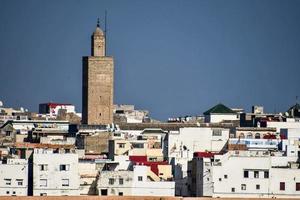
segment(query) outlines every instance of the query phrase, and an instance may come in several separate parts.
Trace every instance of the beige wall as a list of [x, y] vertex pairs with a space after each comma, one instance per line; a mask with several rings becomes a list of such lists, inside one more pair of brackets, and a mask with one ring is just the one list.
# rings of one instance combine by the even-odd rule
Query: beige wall
[[114, 140], [115, 145], [113, 146], [115, 147], [114, 152], [115, 155], [123, 155], [128, 152], [131, 148], [131, 146], [129, 142], [125, 140]]
[[173, 177], [172, 174], [172, 166], [170, 165], [158, 165], [159, 177], [165, 180], [169, 179]]

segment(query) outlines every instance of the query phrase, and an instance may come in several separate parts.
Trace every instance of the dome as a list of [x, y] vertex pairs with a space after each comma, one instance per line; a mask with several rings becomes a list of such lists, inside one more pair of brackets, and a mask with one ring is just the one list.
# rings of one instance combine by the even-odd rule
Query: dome
[[104, 35], [104, 34], [101, 28], [100, 29], [100, 24], [99, 17], [97, 21], [97, 26], [95, 32], [94, 30], [94, 35]]
[[97, 26], [95, 32], [94, 30], [94, 35], [104, 35], [103, 31], [101, 30], [99, 26]]

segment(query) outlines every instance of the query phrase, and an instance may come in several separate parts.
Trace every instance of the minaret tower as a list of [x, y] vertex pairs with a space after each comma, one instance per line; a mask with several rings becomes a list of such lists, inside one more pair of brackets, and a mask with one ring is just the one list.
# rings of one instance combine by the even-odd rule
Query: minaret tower
[[91, 37], [91, 41], [92, 45], [91, 54], [93, 56], [105, 56], [105, 36], [103, 32], [100, 28], [100, 23], [98, 18], [96, 30], [94, 32]]
[[96, 28], [91, 37], [91, 56], [87, 56], [83, 57], [82, 97], [82, 124], [97, 125], [109, 124], [113, 122], [113, 98], [114, 76], [114, 62], [112, 57], [106, 56], [105, 43], [105, 35], [100, 27], [99, 18], [98, 20]]

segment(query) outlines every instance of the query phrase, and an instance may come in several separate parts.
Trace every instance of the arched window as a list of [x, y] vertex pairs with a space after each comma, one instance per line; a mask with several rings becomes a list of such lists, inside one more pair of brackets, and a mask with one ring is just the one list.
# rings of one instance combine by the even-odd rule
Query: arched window
[[256, 133], [255, 135], [255, 139], [260, 139], [261, 137], [260, 138], [260, 133]]
[[249, 139], [253, 138], [253, 136], [251, 132], [250, 132], [248, 133], [247, 134], [247, 138]]
[[240, 133], [239, 136], [241, 138], [245, 138], [245, 137], [244, 133]]

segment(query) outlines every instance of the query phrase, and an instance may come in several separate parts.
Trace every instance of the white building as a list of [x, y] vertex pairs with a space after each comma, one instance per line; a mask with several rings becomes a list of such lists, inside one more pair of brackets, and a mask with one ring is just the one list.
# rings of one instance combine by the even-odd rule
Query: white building
[[101, 172], [98, 184], [99, 192], [100, 196], [107, 196], [115, 195], [124, 196], [122, 195], [129, 196], [175, 196], [175, 182], [171, 181], [153, 181], [151, 177], [151, 171], [148, 166], [137, 165], [133, 167], [133, 171], [103, 171]]
[[189, 195], [195, 197], [199, 197], [204, 196], [208, 197], [212, 196], [213, 189], [212, 174], [213, 153], [203, 152], [197, 152], [192, 161], [189, 161], [188, 166], [188, 185]]
[[51, 103], [45, 103], [39, 104], [39, 113], [42, 114], [49, 114], [51, 116], [57, 116], [60, 110], [66, 110], [66, 113], [76, 113], [75, 108], [75, 106], [71, 104], [61, 103], [55, 103], [49, 102]]
[[98, 187], [99, 195], [102, 196], [114, 196], [116, 195], [121, 196], [125, 195], [126, 196], [132, 195], [132, 193], [133, 171], [130, 171], [125, 170], [121, 171], [102, 171], [98, 182]]
[[239, 116], [236, 112], [222, 104], [219, 104], [215, 106], [203, 113], [205, 117], [205, 123], [219, 123], [225, 121], [234, 121], [239, 120]]
[[280, 133], [281, 133], [283, 129], [296, 129], [300, 130], [300, 121], [299, 119], [291, 118], [287, 118], [285, 122], [283, 121], [277, 122], [279, 121], [267, 121], [267, 127], [272, 127], [276, 128], [276, 131]]
[[0, 196], [27, 196], [28, 192], [28, 164], [27, 160], [23, 159], [9, 159], [8, 158], [7, 163], [0, 163]]
[[78, 155], [73, 153], [64, 153], [51, 150], [47, 149], [35, 149], [33, 156], [33, 196], [52, 196], [75, 195], [80, 195], [79, 184]]
[[223, 128], [201, 127], [187, 127], [185, 128], [180, 128], [179, 132], [173, 132], [168, 135], [168, 154], [170, 158], [181, 158], [185, 157], [191, 160], [194, 152], [203, 152], [207, 151], [212, 152], [220, 152], [224, 147], [226, 143], [229, 138], [229, 128]]
[[187, 186], [187, 175], [188, 161], [192, 160], [194, 152], [203, 152], [207, 151], [212, 152], [219, 152], [224, 149], [226, 144], [229, 137], [229, 129], [225, 128], [198, 127], [197, 127], [188, 127], [184, 128], [180, 128], [179, 132], [175, 132], [168, 134], [167, 150], [165, 150], [169, 159], [170, 164], [172, 164], [174, 174], [174, 178], [176, 183], [176, 195], [183, 196], [188, 196], [189, 192]]
[[97, 184], [99, 176], [99, 170], [95, 161], [95, 160], [80, 159], [78, 167], [79, 168], [80, 180], [80, 195], [98, 195]]
[[129, 123], [142, 123], [148, 121], [150, 121], [149, 115], [149, 111], [145, 110], [136, 110], [134, 105], [114, 105], [114, 116], [116, 121], [124, 122]]
[[296, 197], [299, 198], [300, 192], [300, 175], [299, 164], [296, 162], [299, 157], [288, 157], [284, 156], [279, 152], [270, 153], [267, 151], [230, 151], [223, 155], [215, 155], [212, 173], [213, 175], [213, 197], [218, 197], [222, 198], [229, 197], [238, 197], [257, 198], [261, 197], [272, 198], [292, 198]]

